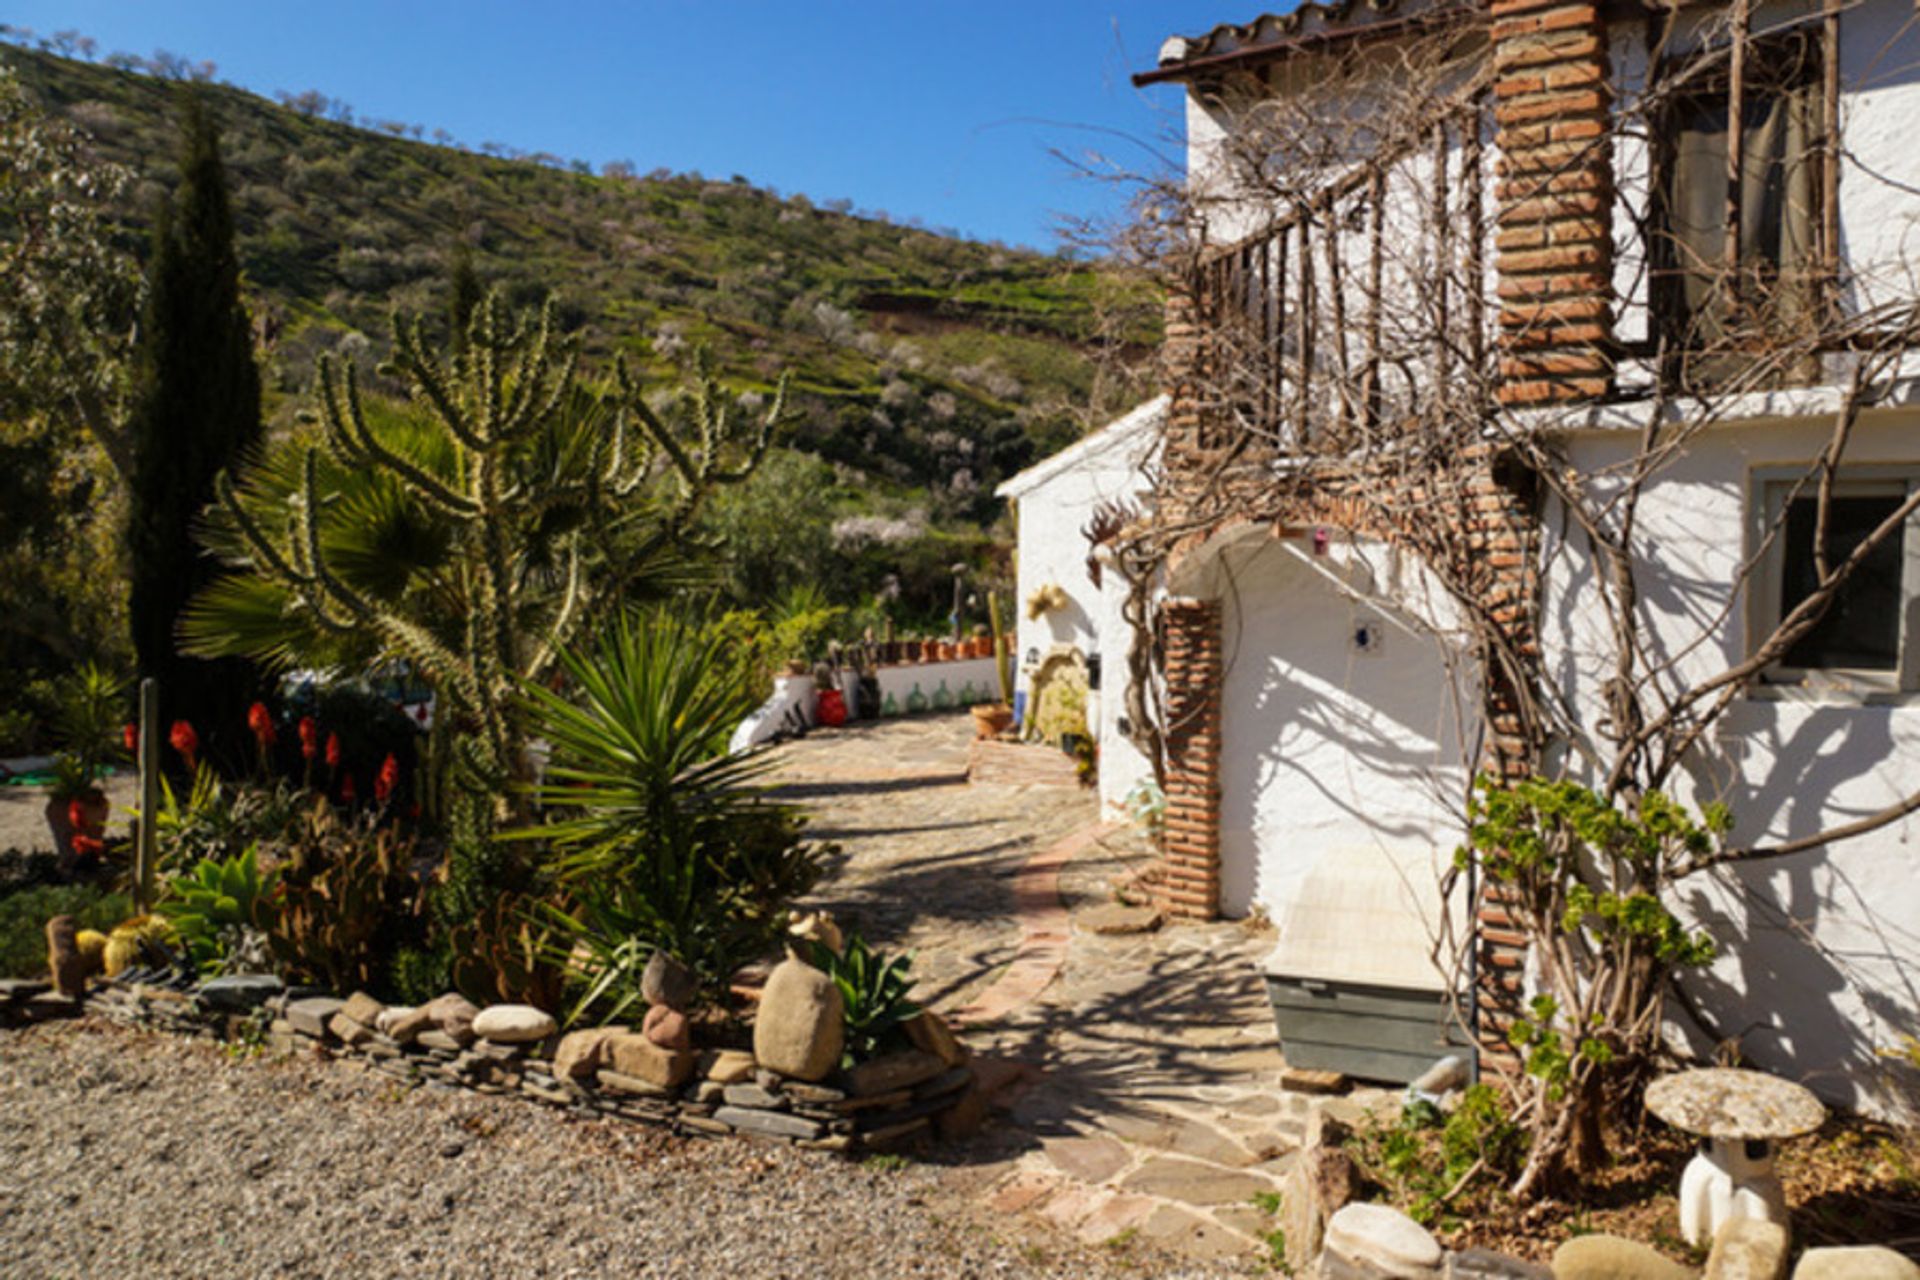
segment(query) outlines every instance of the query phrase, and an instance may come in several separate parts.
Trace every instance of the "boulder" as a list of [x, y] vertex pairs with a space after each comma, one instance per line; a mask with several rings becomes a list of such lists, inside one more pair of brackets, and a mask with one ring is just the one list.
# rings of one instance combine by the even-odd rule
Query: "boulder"
[[945, 1020], [932, 1010], [924, 1010], [901, 1025], [910, 1042], [917, 1050], [937, 1056], [949, 1067], [963, 1066], [971, 1059], [971, 1051], [954, 1034]]
[[557, 1031], [557, 1023], [551, 1015], [530, 1005], [518, 1004], [489, 1005], [472, 1018], [471, 1029], [477, 1037], [507, 1044], [524, 1044], [542, 1040]]
[[717, 1051], [706, 1065], [704, 1076], [708, 1080], [721, 1085], [739, 1083], [753, 1078], [756, 1068], [754, 1057], [745, 1051], [728, 1049]]
[[1555, 1280], [1691, 1280], [1693, 1271], [1642, 1243], [1603, 1233], [1596, 1233], [1568, 1239], [1555, 1250], [1551, 1265]]
[[285, 1012], [285, 1018], [298, 1033], [324, 1040], [329, 1034], [328, 1022], [343, 1008], [343, 1002], [333, 997], [318, 996], [288, 1002]]
[[385, 1008], [384, 1004], [364, 992], [356, 991], [346, 1001], [341, 1010], [341, 1015], [369, 1029], [377, 1029], [379, 1016]]
[[979, 1132], [986, 1120], [988, 1108], [985, 1094], [976, 1084], [962, 1093], [951, 1107], [935, 1114], [933, 1121], [937, 1135], [943, 1141], [951, 1142], [964, 1141]]
[[476, 1034], [472, 1028], [473, 1019], [477, 1016], [478, 1009], [462, 995], [450, 993], [431, 1000], [424, 1008], [433, 1026], [463, 1044], [470, 1043]]
[[797, 1079], [816, 1082], [825, 1078], [838, 1064], [844, 1045], [844, 1005], [838, 988], [826, 974], [791, 955], [772, 971], [761, 998], [754, 1025], [754, 1057], [760, 1066]]
[[597, 1070], [611, 1063], [611, 1042], [618, 1037], [630, 1034], [627, 1028], [616, 1026], [605, 1026], [573, 1031], [561, 1038], [553, 1059], [553, 1072], [559, 1078], [581, 1080], [591, 1078]]
[[1324, 1250], [1365, 1275], [1421, 1280], [1439, 1275], [1444, 1255], [1439, 1243], [1428, 1231], [1399, 1210], [1383, 1204], [1351, 1203], [1338, 1210], [1326, 1221]]
[[434, 1027], [433, 1018], [426, 1007], [389, 1006], [381, 1011], [376, 1021], [376, 1029], [401, 1044], [411, 1043], [420, 1033]]
[[1705, 1272], [1706, 1280], [1781, 1280], [1786, 1275], [1789, 1240], [1788, 1232], [1784, 1225], [1757, 1219], [1733, 1218], [1722, 1224], [1714, 1237]]
[[696, 1057], [690, 1052], [670, 1050], [654, 1044], [643, 1035], [627, 1033], [611, 1038], [607, 1048], [612, 1070], [663, 1088], [670, 1088], [680, 1085], [692, 1075]]
[[433, 1027], [429, 1027], [416, 1033], [411, 1043], [423, 1049], [437, 1050], [443, 1053], [457, 1053], [467, 1045], [473, 1043], [472, 1031], [468, 1028], [465, 1040]]
[[690, 1024], [685, 1014], [676, 1008], [663, 1004], [656, 1004], [649, 1008], [642, 1024], [642, 1033], [655, 1044], [667, 1049], [679, 1051], [691, 1050], [693, 1046]]
[[682, 962], [663, 951], [655, 951], [643, 971], [640, 992], [649, 1005], [685, 1010], [698, 996], [698, 982], [696, 977]]
[[1793, 1272], [1793, 1280], [1920, 1280], [1920, 1267], [1902, 1254], [1884, 1246], [1815, 1247], [1805, 1252]]
[[328, 1030], [336, 1037], [350, 1047], [358, 1047], [373, 1039], [375, 1032], [365, 1024], [347, 1016], [344, 1012], [337, 1012], [327, 1022]]
[[48, 946], [48, 967], [55, 990], [61, 995], [76, 1000], [84, 997], [88, 962], [78, 946], [76, 924], [72, 915], [61, 915], [50, 918], [45, 929]]
[[1553, 1280], [1553, 1274], [1548, 1267], [1485, 1248], [1469, 1248], [1450, 1253], [1446, 1259], [1445, 1280]]
[[270, 974], [231, 974], [210, 979], [197, 988], [196, 994], [206, 1004], [221, 1011], [244, 1012], [258, 1007], [285, 990], [282, 979]]
[[846, 1073], [846, 1091], [857, 1098], [908, 1089], [939, 1076], [948, 1070], [945, 1063], [935, 1055], [916, 1050], [907, 1050], [881, 1056], [855, 1066]]

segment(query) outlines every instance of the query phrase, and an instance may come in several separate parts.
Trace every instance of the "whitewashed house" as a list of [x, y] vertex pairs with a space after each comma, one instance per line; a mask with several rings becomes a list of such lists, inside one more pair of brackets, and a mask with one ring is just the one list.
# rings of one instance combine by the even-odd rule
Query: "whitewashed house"
[[[1673, 767], [1630, 761], [1688, 804], [1729, 806], [1735, 844], [1772, 855], [1685, 878], [1676, 906], [1732, 945], [1684, 985], [1707, 1026], [1756, 1060], [1844, 1102], [1894, 1105], [1878, 1051], [1920, 1031], [1920, 815], [1920, 646], [1920, 367], [1905, 358], [1920, 274], [1920, 31], [1907, 0], [1601, 7], [1553, 0], [1494, 0], [1491, 8], [1412, 0], [1303, 7], [1168, 42], [1141, 82], [1185, 86], [1194, 261], [1168, 306], [1168, 389], [1153, 521], [1164, 561], [1170, 905], [1194, 915], [1290, 914], [1343, 866], [1375, 886], [1398, 879], [1403, 923], [1426, 951], [1474, 773], [1567, 775], [1599, 785], [1636, 729], [1672, 715]], [[1064, 454], [1007, 485], [1021, 500], [1022, 586], [1086, 554], [1072, 519], [1036, 515], [1036, 496], [1094, 483]], [[1496, 905], [1478, 900], [1474, 992], [1489, 1007], [1527, 991], [1527, 960]], [[1344, 124], [1310, 180], [1288, 164], [1294, 101]], [[1863, 541], [1873, 544], [1783, 653], [1762, 650], [1803, 599]], [[1320, 941], [1327, 963], [1363, 969], [1378, 936]], [[1622, 547], [1635, 595], [1621, 605], [1607, 539]], [[1379, 127], [1407, 102], [1426, 94], [1422, 122]], [[1373, 900], [1354, 919], [1391, 917]]]

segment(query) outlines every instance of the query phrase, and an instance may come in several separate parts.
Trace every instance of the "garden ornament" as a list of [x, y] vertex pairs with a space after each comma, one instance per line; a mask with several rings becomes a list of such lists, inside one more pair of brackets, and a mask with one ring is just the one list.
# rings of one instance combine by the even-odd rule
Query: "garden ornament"
[[1774, 1170], [1774, 1147], [1778, 1141], [1812, 1132], [1824, 1121], [1826, 1111], [1807, 1088], [1752, 1069], [1711, 1068], [1691, 1070], [1659, 1078], [1646, 1089], [1646, 1108], [1671, 1126], [1702, 1138], [1701, 1148], [1683, 1172], [1679, 1195], [1681, 1233], [1691, 1246], [1709, 1244], [1722, 1224], [1733, 1219], [1754, 1219], [1786, 1226], [1786, 1206], [1783, 1188]]

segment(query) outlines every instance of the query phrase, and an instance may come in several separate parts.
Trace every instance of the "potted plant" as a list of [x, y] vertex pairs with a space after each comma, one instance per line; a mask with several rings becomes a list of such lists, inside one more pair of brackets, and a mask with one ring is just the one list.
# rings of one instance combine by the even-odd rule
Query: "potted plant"
[[996, 737], [1010, 727], [1014, 718], [1011, 706], [1012, 686], [1011, 656], [1003, 635], [998, 597], [989, 596], [988, 603], [991, 631], [989, 642], [995, 661], [995, 670], [999, 688], [999, 701], [979, 703], [971, 708], [978, 739], [988, 739]]
[[[44, 810], [62, 874], [68, 873], [81, 852], [96, 852], [109, 815], [109, 801], [96, 780], [101, 765], [113, 751], [120, 722], [125, 680], [90, 662], [58, 682], [55, 729], [64, 747], [56, 754], [55, 781]], [[95, 842], [90, 848], [76, 845], [76, 839]]]

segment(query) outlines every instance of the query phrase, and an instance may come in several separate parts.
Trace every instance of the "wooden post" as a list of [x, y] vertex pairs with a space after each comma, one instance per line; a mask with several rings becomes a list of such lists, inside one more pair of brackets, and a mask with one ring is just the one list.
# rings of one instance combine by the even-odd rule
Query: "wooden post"
[[161, 741], [158, 681], [149, 677], [141, 680], [137, 760], [140, 786], [139, 818], [136, 834], [134, 892], [136, 911], [142, 915], [153, 908], [155, 896], [154, 887]]

